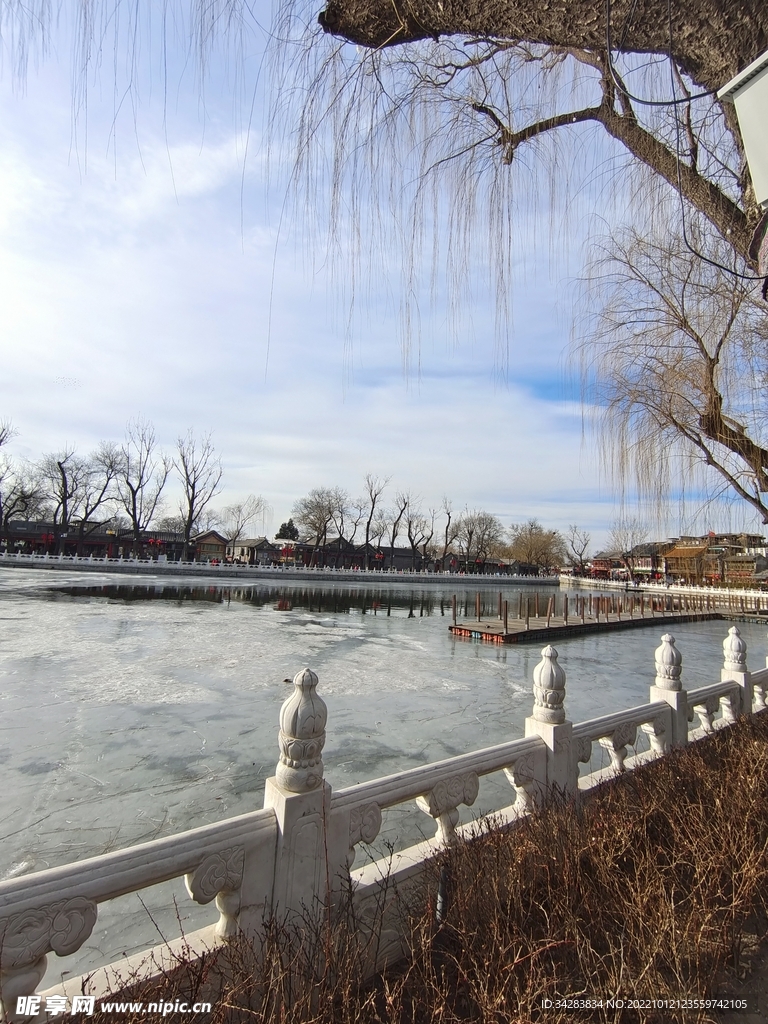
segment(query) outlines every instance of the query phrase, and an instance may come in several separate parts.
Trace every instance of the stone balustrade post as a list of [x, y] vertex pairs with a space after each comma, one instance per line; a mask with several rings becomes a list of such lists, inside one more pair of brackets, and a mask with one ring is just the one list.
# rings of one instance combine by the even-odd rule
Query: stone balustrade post
[[742, 714], [751, 714], [753, 702], [753, 688], [751, 674], [747, 666], [747, 645], [736, 626], [732, 626], [723, 642], [724, 664], [721, 674], [721, 681], [737, 681], [741, 689], [741, 695], [740, 710]]
[[655, 663], [656, 675], [654, 683], [650, 688], [650, 702], [666, 702], [672, 709], [672, 733], [670, 740], [671, 746], [682, 746], [688, 743], [688, 704], [686, 691], [682, 689], [681, 677], [682, 665], [682, 655], [675, 645], [675, 638], [667, 632], [661, 638], [661, 643], [655, 652]]
[[534, 704], [533, 715], [525, 720], [525, 736], [538, 735], [544, 740], [547, 748], [546, 796], [554, 792], [569, 796], [576, 792], [577, 779], [572, 756], [572, 723], [566, 720], [564, 706], [566, 674], [558, 662], [558, 652], [550, 644], [541, 651], [542, 659], [534, 670]]
[[318, 676], [308, 668], [296, 674], [293, 681], [294, 691], [281, 706], [279, 736], [280, 756], [275, 775], [266, 782], [264, 806], [274, 809], [278, 830], [272, 900], [272, 910], [279, 918], [316, 917], [328, 903], [330, 885], [326, 830], [330, 809], [331, 787], [324, 781], [322, 752], [326, 737], [327, 707], [316, 691]]

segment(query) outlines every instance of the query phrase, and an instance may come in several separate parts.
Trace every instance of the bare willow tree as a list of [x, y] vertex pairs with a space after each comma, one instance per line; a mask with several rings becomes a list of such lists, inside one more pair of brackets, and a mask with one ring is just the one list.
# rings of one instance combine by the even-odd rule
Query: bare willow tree
[[432, 0], [329, 0], [319, 18], [321, 28], [337, 38], [323, 43], [312, 23], [312, 8], [302, 0], [280, 5], [280, 47], [276, 52], [275, 125], [292, 126], [300, 103], [299, 175], [313, 200], [325, 188], [327, 223], [342, 253], [370, 257], [372, 236], [402, 246], [405, 329], [414, 331], [421, 294], [417, 271], [424, 258], [449, 276], [451, 309], [456, 317], [472, 282], [472, 253], [486, 262], [494, 279], [500, 329], [508, 323], [508, 292], [515, 260], [531, 243], [529, 212], [532, 198], [541, 194], [540, 219], [546, 228], [562, 218], [562, 241], [567, 240], [568, 209], [583, 217], [585, 193], [599, 202], [600, 216], [621, 217], [625, 211], [657, 210], [660, 220], [679, 217], [683, 208], [698, 211], [754, 270], [758, 264], [753, 244], [760, 216], [744, 164], [742, 144], [733, 108], [717, 99], [715, 91], [768, 46], [768, 12], [761, 0], [656, 0], [576, 1], [564, 7], [525, 0], [503, 5]]
[[[641, 237], [670, 230], [680, 238], [681, 277], [692, 262], [716, 258], [737, 289], [753, 287], [757, 303], [765, 268], [758, 255], [768, 224], [756, 205], [733, 107], [717, 99], [717, 90], [768, 46], [768, 7], [758, 0], [599, 0], [576, 0], [565, 7], [524, 0], [505, 5], [425, 0], [329, 0], [319, 17], [320, 27], [338, 41], [320, 42], [303, 0], [282, 5], [284, 40], [293, 36], [300, 59], [286, 60], [286, 45], [277, 55], [284, 71], [275, 108], [276, 122], [292, 124], [284, 105], [301, 103], [298, 174], [313, 199], [325, 186], [327, 227], [341, 257], [365, 263], [378, 237], [383, 260], [391, 266], [391, 246], [402, 244], [400, 294], [406, 339], [417, 335], [424, 288], [419, 276], [425, 266], [436, 299], [445, 303], [441, 274], [448, 278], [449, 321], [457, 325], [477, 277], [478, 260], [495, 283], [498, 337], [505, 342], [510, 322], [509, 298], [517, 259], [543, 229], [551, 232], [552, 249], [567, 248], [572, 218], [592, 215], [617, 225], [634, 225]], [[760, 454], [735, 430], [725, 430], [714, 409], [699, 431], [729, 448], [727, 467], [709, 447], [707, 455], [735, 493], [762, 511], [762, 503], [731, 463], [731, 455], [745, 453], [752, 466]], [[677, 481], [663, 470], [655, 474], [658, 500], [675, 493]], [[749, 359], [736, 376], [749, 380]], [[750, 404], [750, 389], [736, 403]], [[718, 330], [728, 330], [728, 310]]]
[[728, 260], [740, 272], [744, 261], [733, 262], [732, 249], [700, 230], [694, 237], [711, 262], [694, 257], [679, 236], [657, 232], [643, 236], [632, 230], [605, 242], [592, 268], [592, 306], [580, 326], [579, 358], [586, 403], [607, 460], [623, 484], [637, 483], [641, 494], [657, 506], [666, 495], [674, 492], [709, 498], [727, 492], [739, 496], [768, 524], [768, 415], [764, 401], [768, 379], [768, 310], [754, 284], [722, 269]]

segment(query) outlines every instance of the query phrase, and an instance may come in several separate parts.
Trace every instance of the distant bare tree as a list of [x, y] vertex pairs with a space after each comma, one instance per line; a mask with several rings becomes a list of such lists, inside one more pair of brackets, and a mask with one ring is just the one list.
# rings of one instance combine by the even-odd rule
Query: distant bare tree
[[79, 516], [85, 481], [88, 474], [88, 468], [85, 461], [76, 455], [74, 447], [68, 447], [58, 452], [44, 455], [38, 464], [38, 470], [47, 501], [52, 509], [52, 516], [56, 549], [58, 553], [63, 553], [69, 533], [70, 523]]
[[589, 533], [580, 529], [575, 525], [570, 525], [564, 539], [568, 549], [568, 556], [570, 564], [577, 570], [580, 576], [584, 576], [586, 572], [586, 565], [587, 553], [590, 545], [591, 537]]
[[412, 554], [412, 563], [411, 568], [415, 570], [420, 546], [427, 540], [429, 523], [421, 510], [421, 503], [419, 499], [411, 498], [408, 503], [405, 520], [405, 528]]
[[513, 525], [509, 529], [510, 544], [508, 549], [510, 557], [525, 563], [535, 565], [540, 568], [551, 569], [564, 563], [567, 559], [566, 544], [561, 534], [556, 530], [546, 530], [537, 519], [533, 518], [522, 524]]
[[455, 543], [458, 538], [460, 526], [460, 518], [455, 517], [453, 510], [452, 502], [444, 495], [442, 502], [442, 511], [446, 518], [441, 559], [441, 568], [445, 571], [445, 561], [451, 546]]
[[504, 528], [496, 516], [483, 510], [473, 510], [465, 509], [458, 524], [457, 537], [467, 570], [475, 571], [479, 564], [484, 572], [488, 558], [499, 556], [504, 534]]
[[504, 528], [500, 520], [492, 514], [487, 512], [481, 512], [477, 515], [476, 530], [476, 562], [479, 561], [485, 571], [485, 563], [489, 560], [494, 560], [500, 557], [504, 536]]
[[126, 431], [126, 439], [120, 450], [119, 470], [117, 480], [117, 486], [120, 503], [129, 519], [133, 536], [133, 553], [138, 553], [142, 532], [146, 531], [161, 507], [161, 496], [171, 470], [173, 463], [158, 447], [154, 427], [148, 421], [138, 418], [129, 422]]
[[396, 496], [394, 505], [389, 511], [388, 517], [389, 521], [388, 525], [390, 544], [390, 567], [394, 566], [394, 549], [396, 540], [399, 535], [401, 525], [410, 501], [410, 497], [409, 493], [398, 492]]
[[182, 515], [178, 514], [171, 514], [158, 517], [155, 521], [154, 525], [156, 530], [168, 533], [183, 534], [184, 526], [184, 519]]
[[215, 450], [210, 433], [203, 435], [199, 441], [190, 428], [185, 436], [180, 436], [177, 440], [174, 462], [182, 487], [182, 499], [178, 508], [184, 523], [184, 539], [185, 557], [188, 558], [191, 551], [191, 536], [202, 525], [201, 520], [213, 498], [219, 491], [223, 470], [220, 458]]
[[612, 551], [616, 553], [629, 573], [631, 579], [635, 580], [635, 567], [637, 555], [635, 551], [636, 547], [644, 543], [648, 537], [648, 529], [646, 525], [638, 516], [621, 516], [615, 520], [611, 526], [609, 537], [609, 545]]
[[244, 534], [246, 527], [258, 517], [267, 513], [269, 506], [263, 497], [251, 494], [247, 498], [240, 502], [233, 503], [223, 508], [220, 517], [223, 525], [224, 533], [234, 554], [234, 547]]
[[389, 527], [389, 517], [386, 509], [379, 507], [373, 520], [370, 527], [370, 537], [376, 548], [380, 548], [384, 537]]
[[367, 521], [369, 506], [367, 497], [359, 497], [350, 501], [348, 514], [349, 518], [349, 534], [347, 539], [353, 544], [359, 528], [364, 519]]
[[77, 510], [77, 554], [83, 555], [85, 537], [92, 533], [102, 524], [102, 520], [94, 521], [94, 514], [100, 510], [110, 520], [114, 515], [117, 496], [116, 484], [121, 465], [121, 450], [112, 442], [102, 442], [96, 450], [88, 457], [83, 468], [79, 506]]
[[456, 540], [458, 541], [460, 553], [463, 558], [466, 569], [468, 572], [473, 559], [474, 549], [475, 535], [477, 531], [477, 512], [466, 508], [458, 520]]
[[378, 504], [384, 491], [390, 480], [389, 476], [383, 479], [368, 473], [365, 478], [365, 486], [367, 495], [368, 513], [365, 532], [365, 568], [370, 569], [370, 558], [369, 545], [372, 536], [377, 536], [373, 532], [373, 526], [376, 515]]
[[0, 460], [0, 525], [3, 536], [8, 537], [9, 525], [12, 520], [21, 519], [29, 521], [42, 518], [47, 508], [45, 492], [39, 472], [33, 465], [26, 463], [18, 463], [4, 455]]
[[311, 560], [312, 565], [316, 565], [318, 548], [326, 542], [329, 530], [333, 524], [336, 507], [337, 496], [334, 488], [319, 487], [313, 489], [303, 498], [295, 502], [292, 508], [292, 517], [298, 526], [307, 534], [314, 539], [314, 547]]

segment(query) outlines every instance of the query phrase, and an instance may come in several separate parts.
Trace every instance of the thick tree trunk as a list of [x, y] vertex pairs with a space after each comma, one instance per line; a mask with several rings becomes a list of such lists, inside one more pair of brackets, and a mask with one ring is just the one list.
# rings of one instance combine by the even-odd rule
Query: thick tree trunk
[[[365, 47], [380, 47], [448, 35], [495, 38], [600, 51], [606, 47], [606, 4], [601, 0], [397, 0], [330, 0], [318, 19], [325, 30]], [[672, 5], [672, 52], [682, 68], [704, 88], [717, 89], [768, 48], [768, 5], [762, 0], [676, 0]], [[620, 40], [623, 52], [667, 53], [670, 45], [667, 0], [645, 0], [637, 5], [628, 0], [615, 0], [611, 8], [613, 46]], [[633, 11], [630, 25], [625, 26], [631, 7]]]

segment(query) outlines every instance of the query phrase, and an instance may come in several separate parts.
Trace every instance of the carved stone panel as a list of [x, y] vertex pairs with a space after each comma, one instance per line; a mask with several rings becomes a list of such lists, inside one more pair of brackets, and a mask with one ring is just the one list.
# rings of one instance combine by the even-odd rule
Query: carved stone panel
[[380, 831], [382, 820], [381, 809], [377, 803], [373, 802], [353, 808], [350, 818], [350, 844], [354, 846], [359, 842], [372, 843]]
[[356, 806], [351, 810], [350, 821], [349, 850], [347, 860], [347, 866], [351, 868], [355, 855], [355, 846], [360, 842], [370, 843], [374, 841], [380, 830], [382, 822], [381, 809], [377, 803], [372, 802], [367, 804]]
[[10, 917], [2, 928], [2, 948], [0, 954], [3, 970], [34, 963], [51, 950], [60, 956], [67, 956], [79, 949], [90, 935], [97, 919], [97, 904], [85, 897], [74, 897], [24, 911]]
[[587, 737], [580, 737], [572, 739], [572, 746], [575, 762], [589, 764], [591, 760], [592, 752], [592, 741]]
[[435, 819], [456, 809], [460, 804], [472, 805], [476, 799], [479, 791], [479, 778], [475, 772], [471, 772], [439, 781], [430, 792], [418, 798], [419, 807]]
[[194, 873], [187, 874], [185, 878], [186, 887], [191, 897], [197, 902], [204, 905], [210, 902], [222, 891], [233, 891], [241, 889], [245, 855], [244, 847], [238, 846], [227, 850], [209, 855], [203, 860]]

